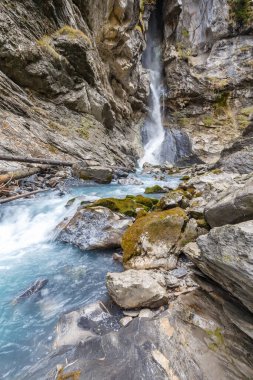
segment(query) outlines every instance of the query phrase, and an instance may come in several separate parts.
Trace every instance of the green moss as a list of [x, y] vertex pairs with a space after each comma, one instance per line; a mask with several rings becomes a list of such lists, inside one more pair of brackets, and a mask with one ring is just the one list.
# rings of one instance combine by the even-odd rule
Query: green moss
[[157, 202], [157, 200], [152, 199], [144, 197], [140, 195], [133, 198], [129, 196], [124, 199], [111, 198], [107, 198], [101, 199], [96, 201], [87, 207], [95, 207], [100, 206], [108, 208], [112, 211], [121, 213], [122, 214], [133, 217], [137, 216], [138, 210], [141, 209], [147, 212], [148, 211], [153, 208], [153, 207]]
[[183, 181], [187, 181], [191, 178], [190, 177], [189, 175], [185, 175], [181, 177], [181, 180]]
[[208, 224], [205, 219], [198, 219], [196, 220], [198, 227], [199, 227], [207, 229], [211, 229], [210, 228]]
[[145, 194], [149, 194], [162, 193], [166, 193], [166, 190], [161, 187], [162, 186], [156, 185], [155, 186], [149, 187], [148, 186], [145, 190]]
[[222, 173], [222, 170], [217, 168], [218, 169], [214, 169], [210, 171], [214, 174], [218, 174], [217, 175]]
[[234, 23], [239, 26], [244, 26], [248, 25], [252, 22], [253, 16], [252, 1], [250, 0], [229, 0], [230, 10], [230, 17], [232, 25]]
[[139, 248], [139, 244], [140, 238], [143, 234], [147, 234], [151, 243], [167, 242], [169, 238], [175, 245], [181, 232], [181, 218], [187, 221], [187, 216], [185, 212], [181, 208], [177, 207], [169, 210], [157, 212], [152, 212], [145, 216], [138, 218], [133, 225], [129, 227], [123, 236], [122, 240], [123, 256], [123, 262], [125, 263], [131, 258], [140, 254]]
[[214, 120], [212, 116], [211, 115], [207, 115], [209, 116], [206, 116], [203, 118], [203, 122], [205, 126], [206, 127], [210, 127], [214, 124]]
[[221, 328], [217, 328], [214, 330], [205, 330], [207, 334], [207, 335], [214, 341], [207, 346], [212, 350], [215, 351], [222, 345], [224, 345], [224, 335]]
[[189, 36], [189, 31], [185, 28], [183, 28], [182, 31], [182, 35], [184, 38], [188, 38]]

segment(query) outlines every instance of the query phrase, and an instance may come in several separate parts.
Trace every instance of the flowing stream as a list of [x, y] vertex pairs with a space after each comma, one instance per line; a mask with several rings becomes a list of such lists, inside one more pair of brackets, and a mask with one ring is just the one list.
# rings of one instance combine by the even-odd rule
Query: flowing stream
[[[51, 350], [54, 337], [54, 329], [59, 318], [62, 314], [85, 305], [106, 297], [105, 276], [108, 271], [122, 271], [121, 265], [113, 260], [111, 252], [83, 252], [72, 246], [63, 244], [55, 241], [54, 229], [61, 220], [75, 210], [65, 207], [68, 200], [77, 195], [82, 195], [88, 202], [103, 197], [123, 197], [128, 194], [143, 194], [146, 187], [154, 184], [154, 179], [148, 176], [142, 176], [143, 185], [124, 186], [113, 183], [109, 185], [101, 185], [89, 184], [81, 186], [71, 186], [67, 195], [61, 197], [55, 192], [39, 196], [35, 199], [23, 200], [0, 206], [0, 356], [0, 378], [9, 380], [18, 379], [24, 376], [25, 370], [37, 362]], [[48, 278], [48, 283], [40, 293], [22, 302], [15, 304], [11, 301], [38, 278]], [[167, 184], [177, 187], [179, 180], [169, 176], [165, 182], [155, 181], [161, 185]]]

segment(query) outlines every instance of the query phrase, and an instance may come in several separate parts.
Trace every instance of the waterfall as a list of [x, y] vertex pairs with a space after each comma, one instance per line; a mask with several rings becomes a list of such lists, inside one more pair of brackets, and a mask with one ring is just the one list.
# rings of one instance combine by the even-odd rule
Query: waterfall
[[161, 25], [161, 18], [159, 23], [160, 14], [158, 18], [159, 9], [156, 9], [151, 16], [148, 33], [147, 46], [143, 59], [143, 63], [150, 73], [150, 109], [148, 117], [144, 125], [143, 131], [144, 155], [139, 161], [139, 166], [142, 167], [145, 162], [156, 165], [160, 163], [162, 145], [165, 137], [165, 132], [163, 126], [163, 118], [161, 106], [161, 97], [163, 90], [162, 82], [161, 53], [162, 38]]

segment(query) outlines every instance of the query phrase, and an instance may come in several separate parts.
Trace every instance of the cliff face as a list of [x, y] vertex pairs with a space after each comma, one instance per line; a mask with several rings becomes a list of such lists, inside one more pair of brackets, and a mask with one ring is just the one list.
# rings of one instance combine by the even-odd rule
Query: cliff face
[[253, 80], [253, 30], [252, 26], [253, 16], [253, 9], [252, 2], [247, 0], [172, 0], [164, 2], [164, 20], [165, 26], [164, 57], [166, 81], [168, 86], [167, 103], [169, 121], [168, 124], [187, 131], [191, 137], [194, 151], [203, 160], [207, 162], [213, 162], [218, 159], [223, 148], [229, 146], [243, 131], [248, 124], [248, 117], [253, 111], [253, 92], [252, 88]]
[[0, 6], [0, 151], [5, 153], [55, 157], [88, 159], [109, 164], [132, 164], [136, 158], [140, 144], [139, 123], [143, 118], [149, 90], [148, 77], [141, 64], [141, 55], [145, 47], [143, 31], [148, 18], [151, 5], [137, 0], [26, 0], [14, 3], [9, 0], [3, 0]]

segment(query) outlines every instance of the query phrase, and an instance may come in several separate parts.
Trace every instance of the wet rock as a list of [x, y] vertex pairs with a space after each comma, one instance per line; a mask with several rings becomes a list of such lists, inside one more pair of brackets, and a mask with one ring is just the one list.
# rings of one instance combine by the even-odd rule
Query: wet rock
[[248, 220], [253, 219], [253, 179], [249, 179], [244, 186], [239, 189], [235, 186], [231, 186], [229, 190], [223, 193], [215, 199], [208, 203], [205, 209], [205, 217], [207, 221], [211, 227], [221, 226], [227, 224], [232, 224], [237, 223]]
[[143, 182], [139, 179], [135, 177], [129, 176], [130, 177], [119, 179], [118, 182], [119, 184], [124, 185], [143, 185]]
[[115, 253], [113, 254], [113, 258], [116, 262], [117, 261], [121, 263], [123, 262], [123, 256], [121, 254]]
[[15, 304], [20, 302], [26, 299], [39, 292], [47, 285], [48, 281], [47, 279], [40, 279], [38, 280], [37, 280], [33, 283], [23, 292], [13, 300], [14, 305]]
[[166, 303], [167, 301], [166, 282], [164, 276], [160, 273], [142, 270], [128, 270], [121, 273], [108, 273], [106, 279], [107, 288], [110, 295], [116, 304], [123, 308], [127, 309], [147, 307], [154, 308], [158, 307]]
[[186, 213], [181, 208], [176, 208], [170, 210], [158, 212], [152, 212], [136, 220], [134, 224], [129, 228], [127, 230], [123, 236], [122, 242], [124, 266], [127, 268], [142, 269], [152, 269], [157, 268], [174, 269], [176, 266], [178, 249], [177, 244], [180, 240], [183, 227], [187, 218]]
[[116, 248], [120, 247], [123, 233], [126, 231], [127, 227], [132, 224], [132, 219], [116, 213], [104, 207], [83, 207], [81, 206], [73, 217], [66, 222], [62, 222], [57, 228], [59, 232], [57, 238], [58, 240], [75, 245], [84, 250], [90, 250], [103, 249]]
[[78, 164], [74, 164], [76, 165], [73, 165], [73, 172], [74, 176], [80, 179], [87, 180], [91, 180], [97, 182], [97, 183], [106, 184], [110, 183], [112, 180], [112, 176], [113, 174], [112, 169], [100, 167], [86, 167], [82, 165]]
[[253, 253], [252, 249], [253, 245], [253, 221], [248, 221], [234, 225], [227, 225], [220, 227], [213, 228], [209, 233], [198, 238], [196, 243], [191, 243], [183, 249], [184, 253], [209, 277], [219, 284], [225, 289], [236, 297], [252, 312], [253, 310], [253, 299], [252, 295], [253, 285]]
[[117, 318], [111, 315], [102, 302], [96, 302], [96, 303], [88, 305], [80, 309], [63, 315], [59, 321], [56, 328], [56, 337], [54, 343], [54, 348], [58, 348], [64, 346], [73, 345], [77, 345], [81, 342], [83, 342], [95, 336], [105, 334], [111, 331], [116, 330], [120, 327], [119, 323], [117, 322]]

